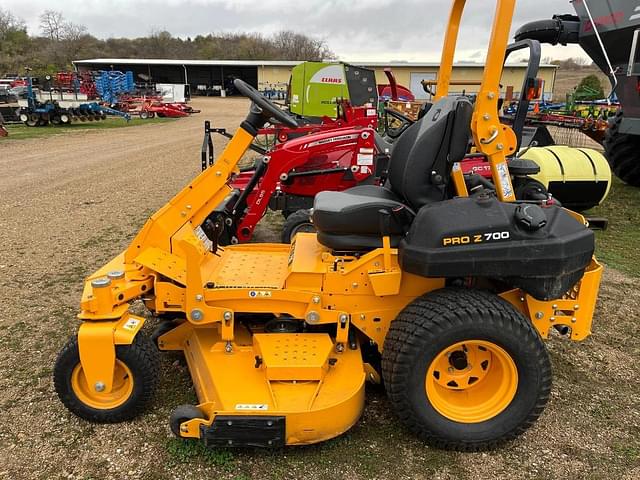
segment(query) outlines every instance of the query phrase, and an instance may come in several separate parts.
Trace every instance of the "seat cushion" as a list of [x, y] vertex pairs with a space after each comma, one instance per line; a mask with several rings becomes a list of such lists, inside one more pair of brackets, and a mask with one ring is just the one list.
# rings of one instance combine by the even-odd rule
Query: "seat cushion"
[[[332, 192], [326, 191], [318, 193], [315, 198], [313, 210], [313, 222], [318, 231], [339, 234], [380, 234], [381, 222], [381, 210], [391, 211], [405, 206], [396, 199], [393, 193], [381, 187], [367, 185], [341, 192]], [[400, 235], [404, 234], [404, 229], [396, 222], [390, 221], [390, 234]], [[372, 193], [378, 195], [373, 197]]]
[[[363, 185], [341, 192], [320, 192], [315, 197], [313, 213], [313, 221], [318, 232], [317, 237], [321, 244], [338, 251], [358, 251], [382, 247], [381, 216], [380, 210], [392, 211], [407, 208], [389, 189], [372, 185]], [[396, 216], [392, 215], [389, 224], [389, 234], [392, 247], [397, 247], [408, 228]]]

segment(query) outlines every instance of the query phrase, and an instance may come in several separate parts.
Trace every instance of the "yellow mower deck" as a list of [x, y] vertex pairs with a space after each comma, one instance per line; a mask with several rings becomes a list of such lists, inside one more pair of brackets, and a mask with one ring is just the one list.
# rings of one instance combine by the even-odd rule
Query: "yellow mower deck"
[[[161, 339], [161, 348], [183, 350], [195, 385], [201, 411], [207, 416], [203, 419], [191, 420], [182, 424], [181, 435], [186, 437], [205, 438], [207, 429], [221, 416], [226, 423], [231, 417], [233, 424], [226, 427], [230, 433], [234, 427], [245, 428], [244, 419], [254, 420], [255, 415], [280, 426], [278, 430], [267, 430], [262, 446], [314, 443], [334, 437], [350, 428], [358, 420], [364, 405], [364, 387], [365, 375], [360, 349], [347, 349], [339, 356], [335, 354], [333, 343], [328, 334], [256, 334], [251, 337], [247, 331], [240, 335], [233, 348], [233, 353], [228, 352], [215, 328], [196, 328], [186, 323]], [[234, 442], [219, 436], [207, 443], [219, 444]]]

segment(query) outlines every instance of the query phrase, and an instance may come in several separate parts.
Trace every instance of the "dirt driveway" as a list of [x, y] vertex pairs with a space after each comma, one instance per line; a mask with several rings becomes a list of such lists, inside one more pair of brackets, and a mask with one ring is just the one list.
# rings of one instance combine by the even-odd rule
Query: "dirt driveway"
[[[202, 122], [206, 119], [233, 132], [249, 106], [241, 99], [206, 99], [193, 102], [203, 113], [171, 123], [69, 134], [0, 144], [0, 297], [3, 301], [0, 322], [0, 478], [146, 479], [217, 478], [233, 479], [328, 478], [460, 479], [515, 478], [581, 479], [585, 478], [640, 479], [640, 347], [638, 341], [640, 282], [609, 269], [605, 276], [592, 337], [580, 345], [554, 337], [549, 343], [555, 374], [555, 383], [550, 404], [538, 423], [519, 440], [496, 452], [472, 454], [445, 453], [424, 446], [398, 425], [381, 388], [368, 388], [366, 414], [348, 434], [317, 446], [270, 451], [206, 451], [197, 444], [173, 439], [167, 424], [172, 407], [195, 400], [188, 373], [179, 356], [164, 355], [160, 392], [151, 410], [130, 424], [92, 425], [73, 416], [57, 401], [51, 382], [52, 365], [59, 348], [77, 328], [76, 314], [83, 277], [122, 250], [148, 217], [199, 171]], [[226, 142], [216, 139], [218, 152]]]

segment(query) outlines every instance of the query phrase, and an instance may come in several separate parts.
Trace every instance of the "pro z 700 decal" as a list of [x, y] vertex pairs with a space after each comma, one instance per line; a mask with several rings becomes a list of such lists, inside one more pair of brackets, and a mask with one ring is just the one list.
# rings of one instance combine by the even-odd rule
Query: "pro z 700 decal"
[[443, 246], [451, 246], [483, 243], [507, 240], [510, 238], [510, 232], [506, 231], [488, 232], [475, 234], [444, 237], [442, 241]]

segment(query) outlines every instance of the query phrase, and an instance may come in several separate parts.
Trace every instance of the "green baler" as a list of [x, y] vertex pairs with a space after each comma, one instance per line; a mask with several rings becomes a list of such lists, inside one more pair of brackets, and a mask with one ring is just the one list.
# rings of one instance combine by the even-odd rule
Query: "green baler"
[[293, 68], [291, 77], [288, 100], [290, 112], [307, 117], [318, 117], [327, 116], [333, 118], [337, 118], [337, 100], [342, 99], [348, 100], [354, 106], [362, 106], [366, 104], [377, 105], [378, 98], [375, 75], [373, 70], [340, 62], [304, 62]]

